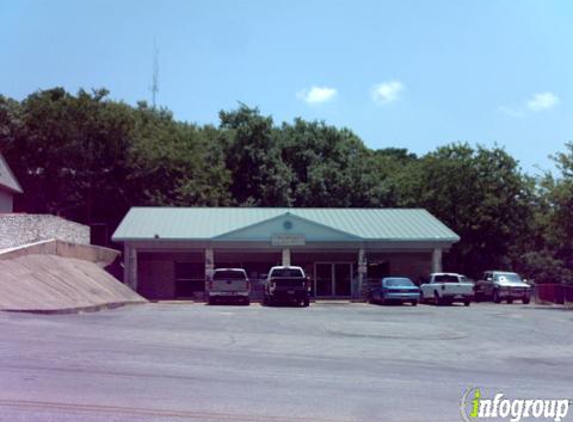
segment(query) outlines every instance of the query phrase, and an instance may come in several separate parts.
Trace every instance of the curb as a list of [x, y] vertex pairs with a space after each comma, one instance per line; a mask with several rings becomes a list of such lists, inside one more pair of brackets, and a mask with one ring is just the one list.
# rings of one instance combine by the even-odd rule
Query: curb
[[57, 315], [96, 312], [103, 310], [110, 310], [119, 308], [128, 305], [134, 305], [145, 304], [149, 302], [135, 301], [129, 302], [119, 302], [80, 307], [57, 309], [2, 309], [3, 312], [20, 313], [25, 313], [45, 315]]

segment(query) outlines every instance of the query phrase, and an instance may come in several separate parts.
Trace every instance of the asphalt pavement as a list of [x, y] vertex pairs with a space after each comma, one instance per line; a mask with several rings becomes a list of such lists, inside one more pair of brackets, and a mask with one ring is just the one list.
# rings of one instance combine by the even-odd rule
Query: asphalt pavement
[[[382, 306], [363, 304], [313, 304], [308, 308], [245, 306], [209, 306], [201, 304], [160, 304], [129, 305], [123, 308], [92, 313], [57, 315], [0, 313], [0, 421], [20, 422], [197, 421], [293, 422], [352, 421], [461, 421], [460, 401], [467, 388], [480, 388], [486, 392], [501, 392], [512, 398], [573, 398], [573, 361], [572, 310], [532, 305], [474, 304], [468, 308], [461, 306]], [[573, 411], [565, 420], [573, 420]]]

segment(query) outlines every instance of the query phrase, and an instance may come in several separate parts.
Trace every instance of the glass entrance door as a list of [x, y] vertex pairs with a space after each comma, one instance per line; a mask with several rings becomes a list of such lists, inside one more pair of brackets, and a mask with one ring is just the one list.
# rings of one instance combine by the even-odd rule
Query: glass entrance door
[[334, 267], [334, 296], [351, 296], [352, 264], [346, 263], [338, 263], [333, 265]]
[[317, 263], [315, 273], [315, 295], [318, 297], [329, 297], [333, 295], [333, 282], [332, 265], [329, 263]]
[[352, 294], [352, 263], [315, 263], [315, 297], [350, 297]]

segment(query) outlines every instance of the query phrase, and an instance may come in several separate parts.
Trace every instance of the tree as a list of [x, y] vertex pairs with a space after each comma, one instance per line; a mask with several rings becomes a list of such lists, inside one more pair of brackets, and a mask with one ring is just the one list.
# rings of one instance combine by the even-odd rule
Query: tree
[[135, 136], [129, 151], [129, 173], [128, 184], [131, 195], [130, 203], [142, 205], [172, 205], [182, 206], [205, 205], [225, 205], [231, 200], [228, 193], [229, 175], [224, 166], [224, 159], [216, 131], [211, 127], [201, 128], [195, 125], [175, 121], [171, 113], [165, 109], [158, 110], [148, 107], [146, 103], [140, 103], [135, 113]]
[[105, 99], [108, 92], [102, 89], [90, 93], [80, 90], [76, 96], [69, 95], [62, 87], [49, 90], [39, 91], [29, 96], [21, 103], [10, 139], [3, 138], [2, 143], [26, 192], [21, 201], [21, 207], [28, 212], [44, 212], [60, 214], [89, 224], [104, 218], [122, 202], [115, 187], [118, 180], [125, 176], [125, 157], [130, 136], [131, 119], [129, 107], [121, 103], [110, 102]]
[[293, 124], [283, 124], [280, 131], [280, 143], [283, 160], [292, 170], [291, 190], [293, 195], [293, 205], [307, 207], [349, 207], [372, 206], [371, 192], [377, 182], [371, 175], [375, 168], [369, 164], [370, 153], [359, 138], [348, 129], [340, 129], [326, 125], [322, 122], [307, 122], [301, 119], [296, 119]]
[[562, 282], [573, 283], [573, 143], [566, 143], [566, 151], [556, 154], [553, 158], [557, 166], [558, 175], [556, 176], [549, 172], [539, 179], [536, 197], [536, 219], [537, 225], [530, 240], [529, 247], [520, 258], [519, 263], [523, 272], [538, 282], [547, 282], [558, 283]]
[[446, 258], [446, 267], [474, 276], [487, 268], [503, 268], [511, 266], [511, 247], [521, 239], [526, 233], [532, 217], [529, 205], [531, 193], [529, 183], [517, 166], [517, 162], [502, 149], [498, 148], [489, 149], [479, 146], [476, 150], [466, 143], [444, 146], [412, 163], [401, 177], [399, 183], [404, 194], [399, 205], [411, 207], [422, 207], [427, 209], [461, 236], [461, 241], [454, 246]]
[[252, 109], [242, 103], [238, 110], [228, 112], [220, 111], [220, 125], [222, 140], [225, 146], [226, 168], [230, 171], [231, 179], [230, 192], [236, 204], [254, 206], [291, 206], [291, 184], [292, 174], [288, 166], [283, 162], [272, 118], [261, 116], [258, 109]]

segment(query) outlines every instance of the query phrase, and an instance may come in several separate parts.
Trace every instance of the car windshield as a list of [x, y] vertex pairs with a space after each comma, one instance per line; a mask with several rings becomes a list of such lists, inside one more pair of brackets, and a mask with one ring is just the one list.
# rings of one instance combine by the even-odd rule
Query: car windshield
[[284, 278], [293, 277], [304, 277], [302, 271], [299, 269], [277, 269], [273, 271], [271, 276], [274, 277], [286, 277]]
[[456, 275], [449, 275], [446, 274], [442, 275], [436, 275], [433, 280], [437, 283], [458, 283], [460, 278]]
[[518, 274], [514, 273], [504, 273], [500, 274], [496, 274], [495, 276], [495, 280], [497, 281], [506, 282], [522, 282], [521, 278]]
[[392, 278], [388, 279], [384, 279], [383, 282], [384, 285], [390, 287], [395, 287], [399, 286], [401, 287], [408, 286], [412, 286], [414, 285], [412, 281], [410, 279], [406, 278]]
[[243, 271], [233, 270], [225, 270], [221, 271], [216, 271], [214, 274], [213, 279], [216, 280], [239, 280], [246, 279], [245, 273]]

